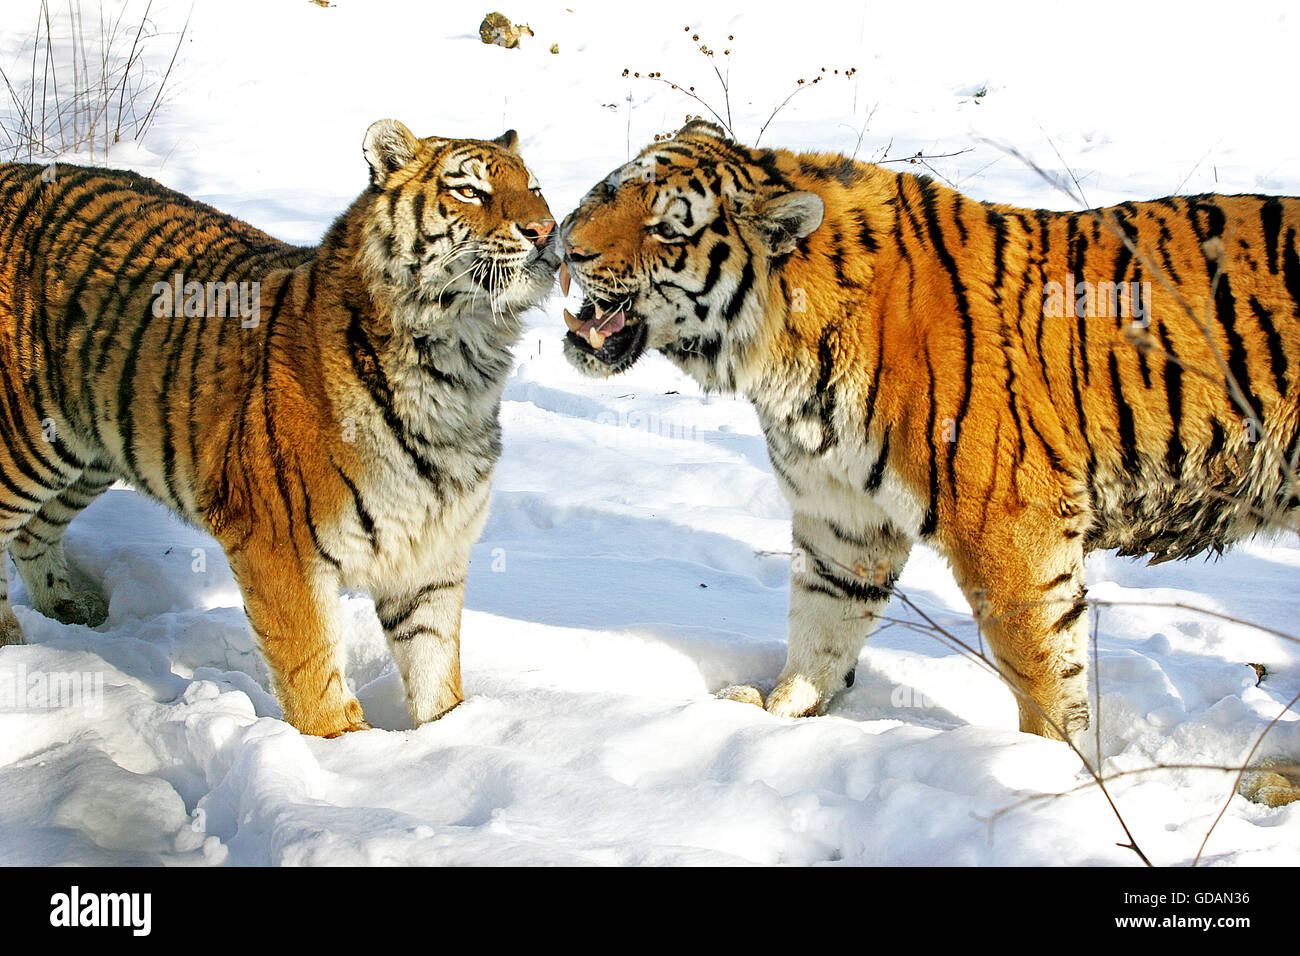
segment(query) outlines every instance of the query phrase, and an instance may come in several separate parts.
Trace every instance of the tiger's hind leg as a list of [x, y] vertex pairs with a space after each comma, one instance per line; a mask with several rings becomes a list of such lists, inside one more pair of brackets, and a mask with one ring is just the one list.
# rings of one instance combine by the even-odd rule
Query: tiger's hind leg
[[87, 506], [114, 482], [115, 476], [100, 464], [93, 464], [85, 469], [76, 481], [48, 500], [18, 531], [10, 545], [10, 552], [27, 588], [33, 607], [42, 614], [66, 624], [83, 624], [94, 628], [107, 618], [108, 606], [104, 597], [96, 591], [75, 587], [72, 582], [63, 548], [62, 537], [69, 523]]
[[24, 436], [19, 425], [15, 425], [10, 410], [0, 401], [0, 434], [6, 437], [0, 444], [0, 645], [23, 643], [22, 633], [8, 596], [7, 558], [20, 532], [53, 499], [70, 486], [85, 469], [83, 465], [75, 465], [67, 458], [56, 462], [40, 453], [37, 440]]
[[45, 504], [45, 500], [9, 486], [13, 485], [0, 467], [0, 483], [4, 493], [0, 493], [0, 646], [24, 643], [21, 628], [9, 600], [8, 591], [8, 557], [17, 534]]
[[21, 628], [8, 599], [7, 566], [7, 551], [0, 549], [0, 647], [8, 645], [15, 645], [23, 643]]
[[1082, 551], [1078, 537], [1062, 538], [1061, 526], [1049, 526], [1028, 535], [1025, 528], [1002, 528], [982, 542], [983, 546], [959, 549], [952, 562], [1000, 673], [1016, 694], [1021, 731], [1053, 739], [1071, 739], [1090, 725], [1087, 666], [1089, 638]]

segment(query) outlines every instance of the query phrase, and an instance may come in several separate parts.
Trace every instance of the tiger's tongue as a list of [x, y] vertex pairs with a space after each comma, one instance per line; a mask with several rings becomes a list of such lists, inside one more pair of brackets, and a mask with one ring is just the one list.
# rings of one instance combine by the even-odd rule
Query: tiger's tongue
[[566, 322], [574, 333], [585, 340], [595, 349], [601, 348], [607, 337], [623, 329], [626, 324], [626, 314], [620, 310], [615, 312], [608, 312], [582, 322], [565, 311]]
[[578, 333], [589, 340], [591, 331], [597, 331], [607, 336], [620, 331], [626, 325], [626, 317], [623, 311], [605, 313], [603, 317], [593, 318], [583, 323]]

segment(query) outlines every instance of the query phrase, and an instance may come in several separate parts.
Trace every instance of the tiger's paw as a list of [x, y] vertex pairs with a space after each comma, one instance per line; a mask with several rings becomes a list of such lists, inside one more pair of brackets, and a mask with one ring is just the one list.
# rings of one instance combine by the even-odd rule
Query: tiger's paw
[[715, 698], [750, 704], [760, 708], [764, 708], [764, 701], [761, 693], [756, 687], [745, 685], [731, 685], [714, 694]]
[[362, 720], [350, 724], [336, 731], [319, 735], [328, 739], [332, 739], [342, 736], [347, 733], [373, 729], [366, 721]]
[[829, 701], [829, 696], [824, 696], [812, 682], [802, 675], [794, 674], [779, 681], [767, 699], [766, 710], [775, 716], [786, 717], [800, 717], [815, 716], [823, 713]]
[[365, 719], [361, 704], [354, 698], [342, 700], [338, 706], [316, 708], [306, 711], [292, 709], [291, 705], [286, 706], [285, 719], [302, 734], [330, 739], [352, 732], [372, 729]]
[[461, 694], [449, 689], [445, 691], [433, 700], [415, 701], [408, 698], [408, 709], [412, 722], [415, 727], [441, 719], [462, 703], [464, 699]]
[[46, 616], [65, 624], [78, 624], [93, 628], [98, 626], [106, 620], [108, 613], [108, 603], [102, 595], [92, 590], [84, 589], [74, 589], [70, 595], [59, 599], [49, 609], [37, 608]]

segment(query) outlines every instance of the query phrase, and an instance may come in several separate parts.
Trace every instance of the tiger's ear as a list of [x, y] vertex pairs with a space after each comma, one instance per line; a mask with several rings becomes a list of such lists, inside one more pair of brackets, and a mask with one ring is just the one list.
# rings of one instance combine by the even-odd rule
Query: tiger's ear
[[720, 140], [727, 140], [728, 136], [726, 131], [723, 127], [716, 123], [698, 118], [689, 121], [675, 133], [674, 137], [689, 135], [701, 135]]
[[500, 136], [491, 141], [500, 146], [513, 153], [519, 154], [518, 148], [519, 138], [517, 132], [513, 129], [509, 129]]
[[782, 194], [768, 200], [756, 209], [754, 220], [764, 238], [771, 255], [782, 255], [793, 251], [800, 240], [813, 233], [821, 224], [824, 218], [825, 204], [821, 197], [814, 193], [806, 191], [795, 191]]
[[419, 149], [420, 141], [405, 125], [394, 119], [383, 119], [372, 124], [367, 130], [363, 144], [363, 153], [371, 169], [371, 184], [382, 187], [390, 176], [411, 161]]

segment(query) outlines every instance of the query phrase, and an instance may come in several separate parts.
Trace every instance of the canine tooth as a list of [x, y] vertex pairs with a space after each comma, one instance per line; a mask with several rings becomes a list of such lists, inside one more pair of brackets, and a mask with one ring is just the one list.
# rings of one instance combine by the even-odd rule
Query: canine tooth
[[606, 313], [598, 303], [593, 303], [595, 312], [595, 315], [598, 320], [603, 319]]
[[558, 277], [560, 287], [564, 295], [568, 295], [571, 282], [571, 276], [568, 268], [567, 263], [562, 263], [559, 270]]
[[603, 346], [607, 337], [605, 333], [593, 329], [588, 332], [588, 341], [592, 348], [599, 349]]
[[579, 333], [583, 323], [578, 318], [574, 316], [565, 308], [563, 312], [566, 325], [572, 332]]

